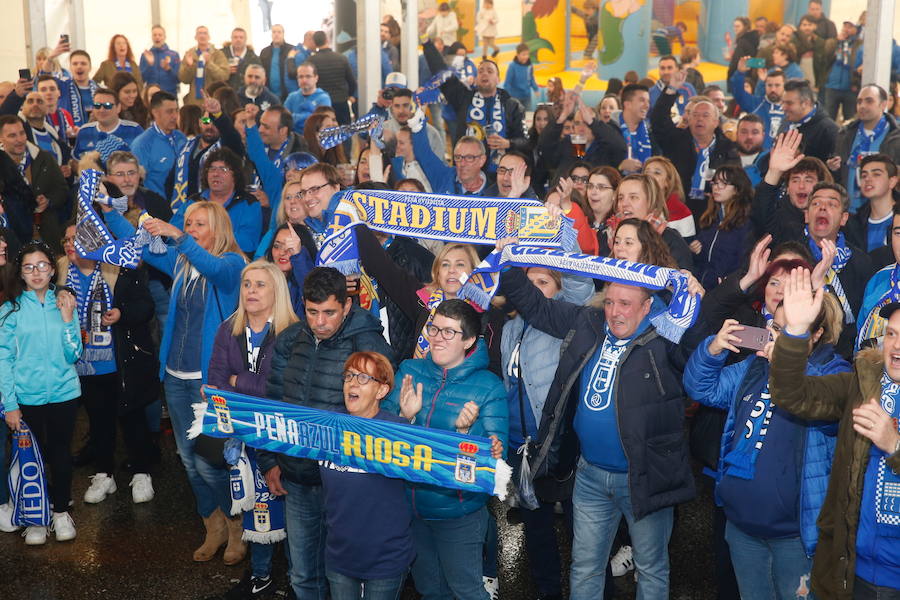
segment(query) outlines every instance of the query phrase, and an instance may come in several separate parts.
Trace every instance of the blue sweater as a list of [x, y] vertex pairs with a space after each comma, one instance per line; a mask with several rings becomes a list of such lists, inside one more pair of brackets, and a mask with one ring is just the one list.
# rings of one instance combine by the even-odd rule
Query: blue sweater
[[[752, 356], [736, 364], [725, 366], [728, 351], [713, 357], [707, 350], [714, 336], [709, 336], [692, 354], [685, 369], [683, 381], [688, 396], [705, 405], [724, 410], [728, 413], [721, 441], [719, 467], [715, 475], [718, 486], [723, 477], [723, 458], [732, 445], [732, 440], [736, 434], [735, 415], [738, 404], [745, 395], [759, 391], [768, 377], [768, 363], [756, 367], [754, 376], [748, 376], [758, 357]], [[806, 421], [799, 451], [800, 481], [799, 507], [801, 539], [808, 557], [814, 554], [818, 538], [816, 523], [827, 489], [837, 432], [836, 424]], [[832, 345], [823, 345], [813, 350], [807, 366], [807, 375], [821, 375], [846, 372], [852, 368], [846, 361], [835, 353]], [[721, 500], [716, 494], [717, 503], [721, 505]], [[777, 409], [777, 398], [772, 398], [775, 404]]]
[[284, 101], [284, 107], [288, 109], [291, 113], [293, 118], [294, 124], [293, 130], [302, 136], [306, 120], [318, 106], [332, 106], [331, 98], [325, 91], [320, 88], [316, 88], [310, 95], [304, 95], [299, 89], [290, 93]]
[[502, 87], [512, 96], [516, 98], [530, 98], [532, 92], [537, 92], [539, 89], [534, 77], [534, 68], [530, 60], [523, 64], [514, 59], [509, 65], [504, 83]]
[[13, 313], [12, 302], [5, 302], [0, 309], [0, 394], [5, 412], [15, 410], [21, 405], [30, 406], [43, 405], [71, 400], [81, 395], [81, 388], [75, 365], [82, 352], [81, 334], [77, 311], [69, 323], [65, 323], [56, 304], [56, 296], [54, 290], [47, 290], [43, 304], [32, 291], [23, 292], [19, 298], [19, 309]]
[[176, 129], [172, 133], [175, 142], [174, 147], [163, 133], [156, 127], [152, 125], [131, 142], [132, 151], [145, 171], [144, 186], [164, 198], [170, 198], [170, 194], [166, 187], [167, 178], [175, 165], [177, 158], [187, 142], [187, 137], [180, 131]]
[[[203, 277], [207, 286], [202, 328], [199, 334], [202, 340], [200, 365], [202, 373], [202, 381], [206, 383], [209, 363], [212, 353], [214, 341], [219, 325], [237, 309], [240, 287], [240, 275], [246, 263], [244, 257], [237, 253], [227, 252], [220, 256], [213, 256], [197, 244], [191, 236], [184, 235], [167, 247], [166, 254], [152, 254], [146, 246], [142, 256], [144, 261], [173, 278], [169, 313], [164, 326], [160, 351], [160, 379], [164, 378], [168, 355], [173, 339], [173, 334], [177, 317], [177, 299], [182, 290], [185, 277], [176, 277], [177, 272], [186, 267], [184, 261], [179, 259], [183, 256]], [[135, 228], [116, 211], [103, 213], [110, 230], [118, 239], [134, 235]]]

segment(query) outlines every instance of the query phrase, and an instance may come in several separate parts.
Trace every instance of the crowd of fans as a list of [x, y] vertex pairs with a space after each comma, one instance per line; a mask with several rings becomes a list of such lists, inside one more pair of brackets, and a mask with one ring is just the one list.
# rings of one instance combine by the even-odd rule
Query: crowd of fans
[[[614, 577], [635, 569], [639, 598], [669, 597], [669, 544], [677, 506], [695, 497], [697, 464], [714, 478], [716, 582], [719, 598], [900, 598], [900, 207], [896, 201], [900, 139], [894, 90], [861, 80], [865, 19], [834, 26], [815, 0], [797, 25], [735, 19], [726, 86], [705, 84], [697, 48], [682, 44], [681, 56], [658, 56], [658, 81], [633, 73], [611, 80], [599, 105], [588, 105], [581, 87], [595, 73], [590, 63], [573, 91], [556, 78], [537, 86], [528, 45], [518, 45], [501, 86], [496, 12], [487, 0], [476, 23], [484, 53], [477, 65], [457, 37], [460, 22], [445, 2], [425, 34], [417, 67], [421, 83], [450, 67], [439, 101], [421, 105], [400, 71], [400, 25], [390, 16], [381, 25], [383, 87], [371, 108], [357, 102], [356, 52], [337, 53], [324, 31], [309, 31], [295, 47], [274, 24], [271, 43], [256, 54], [240, 27], [217, 49], [206, 26], [196, 27], [195, 45], [181, 54], [168, 47], [164, 28], [152, 27], [152, 45], [136, 57], [128, 39], [116, 34], [100, 64], [65, 40], [38, 52], [34, 77], [0, 85], [0, 397], [10, 430], [26, 422], [37, 436], [49, 474], [52, 527], [27, 527], [26, 545], [76, 537], [70, 511], [73, 463], [95, 469], [83, 501], [96, 504], [116, 492], [115, 433], [122, 430], [134, 503], [151, 501], [164, 403], [206, 534], [192, 559], [209, 562], [224, 545], [224, 564], [239, 564], [250, 554], [250, 571], [227, 598], [271, 595], [274, 545], [243, 541], [241, 518], [233, 516], [221, 443], [186, 436], [203, 385], [361, 416], [491, 437], [517, 473], [528, 466], [540, 506], [509, 508], [506, 519], [523, 524], [531, 575], [540, 599], [561, 598], [565, 570], [553, 525], [561, 510], [572, 539], [569, 598], [611, 598]], [[485, 496], [412, 483], [269, 452], [258, 452], [269, 493], [285, 497], [290, 592], [298, 598], [397, 598], [408, 576], [425, 599], [498, 597], [496, 521]], [[510, 269], [486, 312], [456, 297], [466, 276], [494, 248], [390, 236], [362, 226], [356, 232], [365, 279], [313, 265], [343, 190], [350, 188], [536, 200], [574, 221], [578, 242], [564, 250], [681, 270], [701, 302], [700, 317], [677, 345], [658, 334], [649, 319], [664, 308], [670, 294], [540, 268]], [[87, 167], [102, 170], [107, 195], [127, 198], [127, 207], [98, 206], [111, 234], [130, 237], [138, 224], [167, 241], [165, 254], [145, 253], [137, 270], [82, 258], [75, 249], [78, 174]], [[319, 134], [368, 113], [385, 119], [381, 128], [329, 148]], [[16, 531], [5, 477], [0, 477], [0, 531]], [[91, 431], [83, 450], [72, 452], [76, 413], [83, 405]], [[6, 467], [9, 432], [1, 428], [0, 462]], [[586, 23], [598, 8], [585, 3]]]

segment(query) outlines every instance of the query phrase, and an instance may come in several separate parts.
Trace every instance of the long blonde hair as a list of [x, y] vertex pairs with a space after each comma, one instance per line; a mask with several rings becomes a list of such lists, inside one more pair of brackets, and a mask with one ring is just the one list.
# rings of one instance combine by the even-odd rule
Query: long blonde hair
[[[214, 236], [213, 246], [208, 252], [214, 256], [219, 257], [228, 252], [236, 253], [246, 261], [245, 256], [238, 245], [234, 236], [231, 219], [223, 205], [210, 201], [197, 201], [188, 205], [185, 211], [184, 221], [185, 225], [195, 212], [202, 209], [206, 211], [209, 224]], [[182, 253], [178, 258], [174, 277], [176, 281], [192, 268], [189, 261]]]
[[[241, 275], [241, 287], [247, 272], [254, 270], [261, 270], [267, 272], [274, 285], [274, 304], [271, 317], [273, 333], [277, 335], [286, 328], [299, 320], [293, 310], [286, 279], [284, 275], [276, 265], [265, 260], [261, 259], [252, 262], [243, 268]], [[239, 300], [238, 307], [231, 317], [232, 323], [232, 335], [238, 336], [243, 334], [248, 322], [242, 294], [239, 294]]]

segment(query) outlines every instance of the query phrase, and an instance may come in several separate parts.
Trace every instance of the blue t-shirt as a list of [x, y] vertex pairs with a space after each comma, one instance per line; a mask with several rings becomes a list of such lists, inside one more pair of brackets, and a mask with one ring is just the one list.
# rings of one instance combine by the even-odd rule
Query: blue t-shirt
[[893, 220], [893, 214], [890, 213], [880, 221], [876, 222], [870, 219], [868, 220], [867, 237], [867, 252], [871, 252], [876, 249], [886, 245], [887, 241], [887, 234]]
[[127, 144], [129, 151], [133, 141], [144, 131], [138, 124], [131, 121], [124, 120], [120, 120], [116, 128], [109, 132], [104, 132], [100, 130], [97, 121], [93, 122], [87, 123], [81, 127], [76, 137], [75, 144], [73, 151], [73, 156], [79, 158], [86, 152], [98, 149], [97, 144], [111, 136], [115, 136]]
[[[412, 535], [412, 510], [406, 498], [406, 485], [404, 480], [366, 472], [353, 467], [336, 465], [329, 461], [319, 461], [319, 469], [323, 485], [325, 517], [327, 529], [325, 552], [326, 568], [346, 576], [361, 579], [383, 579], [396, 577], [406, 572], [415, 557]], [[374, 419], [406, 424], [404, 419], [381, 409]], [[347, 413], [343, 407], [335, 412]]]
[[86, 87], [77, 86], [73, 80], [72, 85], [76, 85], [81, 99], [81, 104], [86, 115], [85, 124], [87, 124], [87, 120], [90, 118], [90, 114], [93, 109], [93, 91], [90, 86]]

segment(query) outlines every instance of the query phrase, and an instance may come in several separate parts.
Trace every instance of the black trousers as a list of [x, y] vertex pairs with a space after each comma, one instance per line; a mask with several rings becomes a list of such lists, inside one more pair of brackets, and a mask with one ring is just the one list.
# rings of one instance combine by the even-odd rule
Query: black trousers
[[20, 405], [23, 419], [34, 434], [41, 452], [47, 472], [49, 496], [55, 512], [68, 512], [71, 498], [72, 468], [71, 444], [78, 402], [74, 399], [68, 401], [36, 406]]
[[[118, 373], [100, 375], [80, 376], [82, 391], [81, 399], [89, 418], [91, 443], [95, 453], [95, 467], [97, 472], [113, 475], [115, 468], [116, 427], [118, 403], [117, 399], [118, 387]], [[145, 415], [143, 409], [137, 409], [118, 417], [118, 421], [121, 426], [129, 461], [135, 473], [148, 473], [150, 441]]]

